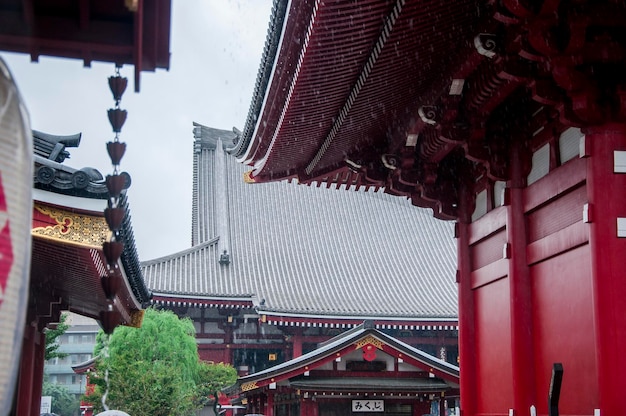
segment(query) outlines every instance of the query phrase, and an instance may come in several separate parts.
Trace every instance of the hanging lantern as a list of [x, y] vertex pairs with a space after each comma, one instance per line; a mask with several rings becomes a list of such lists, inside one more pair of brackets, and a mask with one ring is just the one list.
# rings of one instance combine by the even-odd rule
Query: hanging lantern
[[376, 358], [376, 347], [370, 344], [367, 344], [363, 349], [363, 359], [370, 362], [375, 360]]
[[130, 416], [129, 414], [122, 411], [116, 410], [106, 410], [106, 411], [99, 413], [96, 415], [94, 416]]

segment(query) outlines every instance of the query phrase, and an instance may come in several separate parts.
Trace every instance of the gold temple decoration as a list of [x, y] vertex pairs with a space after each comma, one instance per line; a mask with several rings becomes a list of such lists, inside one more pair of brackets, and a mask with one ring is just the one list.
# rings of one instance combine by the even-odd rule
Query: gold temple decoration
[[104, 218], [78, 214], [73, 212], [36, 204], [35, 203], [34, 209], [53, 220], [57, 224], [41, 227], [36, 227], [31, 230], [31, 235], [43, 238], [90, 248], [101, 248], [103, 242], [109, 240], [111, 233]]
[[244, 392], [256, 389], [258, 386], [255, 380], [254, 382], [250, 382], [242, 384], [241, 387], [242, 392]]
[[131, 312], [130, 317], [130, 322], [128, 322], [125, 326], [137, 328], [140, 328], [143, 322], [143, 319], [145, 314], [145, 310], [136, 310]]
[[367, 336], [367, 337], [362, 339], [355, 343], [355, 349], [360, 349], [364, 347], [366, 345], [370, 344], [381, 350], [382, 350], [385, 344], [380, 340], [376, 338], [371, 335]]
[[243, 179], [245, 183], [255, 183], [255, 181], [253, 177], [252, 176], [252, 171], [247, 171], [243, 173]]

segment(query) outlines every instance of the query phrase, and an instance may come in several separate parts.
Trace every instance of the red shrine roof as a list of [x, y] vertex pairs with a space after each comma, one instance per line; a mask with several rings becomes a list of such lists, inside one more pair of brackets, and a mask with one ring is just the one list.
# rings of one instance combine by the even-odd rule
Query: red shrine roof
[[[130, 216], [127, 212], [119, 233], [125, 247], [114, 269], [108, 267], [102, 244], [110, 239], [111, 233], [104, 218], [104, 210], [107, 206], [108, 192], [104, 179], [98, 171], [92, 168], [74, 169], [62, 163], [69, 154], [66, 148], [77, 147], [80, 141], [80, 134], [71, 136], [57, 136], [33, 131], [33, 138], [35, 166], [34, 173], [31, 273], [31, 295], [37, 298], [37, 314], [40, 324], [44, 325], [60, 310], [67, 310], [98, 320], [107, 331], [120, 324], [135, 326], [140, 325], [142, 317], [141, 310], [150, 304], [151, 294], [144, 283], [134, 240]], [[112, 275], [121, 284], [113, 299], [108, 300], [101, 282], [103, 276]], [[128, 203], [125, 190], [120, 202], [128, 210]]]
[[[409, 196], [415, 205], [432, 208], [436, 217], [456, 220], [461, 179], [508, 180], [507, 138], [520, 131], [533, 138], [532, 151], [568, 127], [624, 119], [620, 96], [602, 99], [614, 86], [623, 70], [623, 36], [626, 8], [622, 2], [509, 1], [505, 2], [386, 0], [373, 0], [350, 3], [335, 1], [276, 1], [250, 112], [235, 155], [253, 168], [249, 176], [258, 183], [296, 177], [301, 183], [358, 184], [383, 187], [387, 193]], [[509, 114], [529, 114], [527, 118], [512, 121]]]
[[457, 324], [456, 249], [452, 224], [434, 219], [430, 213], [413, 207], [410, 202], [372, 189], [348, 192], [284, 182], [263, 184], [245, 184], [241, 178], [247, 168], [228, 153], [235, 144], [235, 133], [196, 125], [194, 149], [194, 182], [191, 248], [162, 258], [142, 262], [143, 274], [156, 302], [167, 305], [182, 306], [253, 308], [268, 323], [276, 325], [350, 327], [369, 319], [384, 327], [422, 327], [430, 329], [455, 329]]
[[[243, 142], [238, 154], [243, 162], [253, 165], [252, 178], [260, 182], [296, 177], [302, 182], [321, 181], [336, 183], [358, 183], [371, 186], [386, 186], [388, 192], [394, 193], [385, 173], [398, 163], [397, 155], [421, 128], [418, 110], [422, 99], [433, 100], [448, 88], [453, 74], [449, 70], [463, 62], [469, 66], [478, 54], [468, 42], [472, 37], [479, 8], [472, 1], [457, 1], [453, 4], [428, 1], [384, 1], [376, 0], [347, 5], [338, 1], [316, 2], [291, 2], [289, 11], [280, 1], [273, 19], [278, 22], [286, 20], [284, 25], [271, 23], [273, 29], [259, 75], [259, 84], [243, 135]], [[388, 154], [387, 169], [380, 161], [380, 153]]]
[[111, 62], [119, 66], [126, 64], [135, 65], [135, 90], [139, 92], [139, 79], [141, 71], [153, 71], [158, 68], [168, 69], [170, 56], [169, 48], [170, 36], [171, 0], [109, 0], [103, 1], [93, 0], [70, 2], [62, 0], [28, 1], [16, 0], [0, 0], [0, 50], [30, 54], [32, 60], [37, 61], [40, 56], [49, 56], [78, 59], [82, 59], [86, 67], [93, 61]]
[[[366, 392], [371, 391], [400, 393], [411, 392], [436, 392], [459, 388], [459, 368], [398, 340], [375, 329], [371, 322], [366, 322], [327, 341], [313, 351], [265, 370], [239, 378], [236, 384], [229, 391], [246, 392], [276, 384], [288, 379], [291, 387], [309, 391], [353, 391]], [[373, 361], [377, 359], [377, 355], [389, 355], [401, 363], [414, 367], [412, 370], [421, 372], [423, 376], [410, 378], [388, 377], [371, 378], [360, 375], [349, 377], [349, 372], [343, 375], [337, 371], [332, 378], [329, 371], [316, 374], [315, 370], [327, 370], [326, 364], [339, 360]]]

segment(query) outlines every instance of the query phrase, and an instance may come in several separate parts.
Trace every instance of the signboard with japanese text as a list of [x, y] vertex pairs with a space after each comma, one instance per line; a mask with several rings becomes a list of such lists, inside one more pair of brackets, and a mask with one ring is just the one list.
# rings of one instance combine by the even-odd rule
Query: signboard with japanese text
[[359, 399], [360, 400], [352, 400], [352, 412], [384, 412], [384, 400]]
[[52, 396], [43, 396], [41, 397], [40, 410], [40, 414], [52, 413], [51, 406], [52, 400]]

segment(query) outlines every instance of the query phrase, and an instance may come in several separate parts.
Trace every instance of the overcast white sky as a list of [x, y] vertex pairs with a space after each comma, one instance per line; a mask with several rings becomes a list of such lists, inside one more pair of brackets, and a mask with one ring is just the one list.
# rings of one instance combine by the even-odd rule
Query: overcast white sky
[[[128, 118], [120, 135], [120, 140], [127, 143], [127, 151], [119, 166], [133, 177], [129, 198], [136, 244], [142, 261], [170, 254], [191, 247], [192, 150], [193, 146], [192, 121], [220, 129], [243, 128], [247, 114], [266, 36], [272, 0], [172, 0], [172, 18], [170, 48], [171, 55], [169, 71], [146, 72], [141, 75], [140, 93], [134, 93], [134, 67], [122, 67], [121, 74], [130, 80], [119, 107], [128, 111]], [[7, 62], [29, 111], [32, 129], [53, 134], [83, 133], [80, 148], [69, 149], [71, 156], [65, 163], [73, 168], [94, 167], [106, 176], [112, 169], [105, 145], [114, 138], [106, 113], [114, 104], [108, 85], [108, 77], [114, 74], [114, 64], [93, 63], [90, 68], [83, 67], [82, 61], [41, 57], [38, 63], [31, 63], [29, 56], [1, 52], [0, 56]]]

